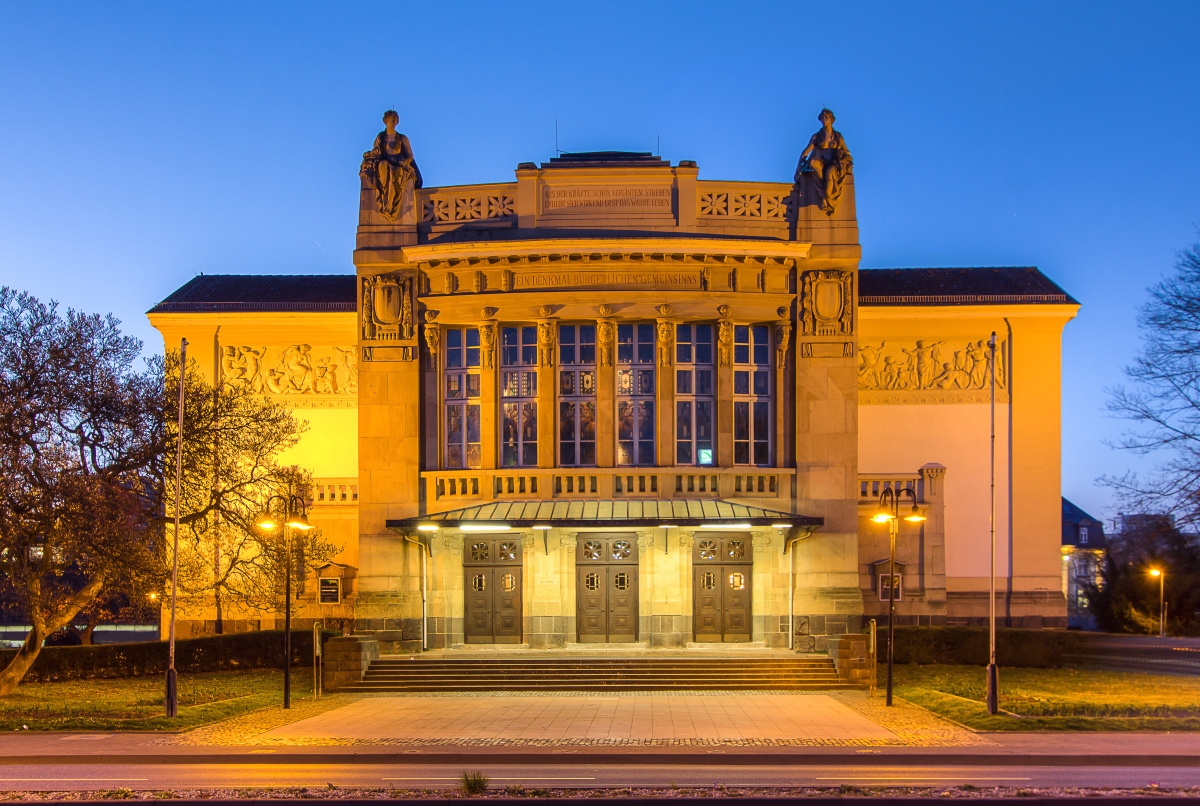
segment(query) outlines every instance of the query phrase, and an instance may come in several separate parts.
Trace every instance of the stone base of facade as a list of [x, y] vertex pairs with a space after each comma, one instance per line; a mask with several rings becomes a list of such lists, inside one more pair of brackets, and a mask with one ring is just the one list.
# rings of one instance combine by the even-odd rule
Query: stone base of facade
[[[1032, 629], [1052, 628], [1064, 629], [1068, 626], [1065, 596], [1059, 591], [1017, 591], [1010, 593], [998, 591], [996, 602], [997, 623], [1001, 626]], [[948, 591], [947, 596], [947, 611], [945, 624], [949, 626], [959, 625], [986, 626], [988, 622], [988, 592], [962, 592]]]
[[361, 636], [343, 636], [328, 639], [323, 646], [323, 684], [325, 689], [334, 690], [361, 681], [371, 661], [379, 657], [380, 651], [379, 641]]

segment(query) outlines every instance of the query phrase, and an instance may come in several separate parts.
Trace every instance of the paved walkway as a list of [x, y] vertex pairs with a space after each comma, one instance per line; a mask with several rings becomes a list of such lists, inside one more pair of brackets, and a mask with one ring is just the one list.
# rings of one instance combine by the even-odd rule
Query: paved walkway
[[667, 741], [686, 740], [778, 741], [785, 740], [897, 740], [893, 733], [827, 695], [650, 693], [649, 697], [623, 694], [580, 696], [375, 697], [265, 732], [261, 738], [291, 740], [401, 740], [438, 742], [460, 740], [487, 743], [497, 740]]

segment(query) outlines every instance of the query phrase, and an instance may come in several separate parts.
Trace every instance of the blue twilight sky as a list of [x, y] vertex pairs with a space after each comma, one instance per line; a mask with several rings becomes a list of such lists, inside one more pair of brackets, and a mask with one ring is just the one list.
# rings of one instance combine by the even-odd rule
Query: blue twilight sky
[[854, 156], [864, 267], [1037, 265], [1084, 304], [1065, 336], [1063, 493], [1097, 516], [1112, 515], [1109, 498], [1093, 479], [1128, 468], [1135, 459], [1105, 446], [1123, 427], [1103, 415], [1104, 388], [1117, 382], [1137, 345], [1135, 316], [1146, 286], [1170, 268], [1177, 251], [1200, 238], [1200, 3], [654, 3], [630, 3], [0, 3], [0, 281], [74, 307], [116, 314], [155, 352], [162, 347], [142, 313], [196, 273], [351, 273], [358, 167], [387, 107], [396, 106], [429, 185], [511, 180], [516, 163], [553, 157], [556, 119], [562, 150], [660, 149], [664, 158], [697, 160], [703, 178], [788, 181], [822, 104], [833, 108]]

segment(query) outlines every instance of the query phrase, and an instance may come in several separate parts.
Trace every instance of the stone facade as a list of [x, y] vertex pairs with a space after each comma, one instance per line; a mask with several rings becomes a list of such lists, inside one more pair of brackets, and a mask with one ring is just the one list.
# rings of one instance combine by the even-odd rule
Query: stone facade
[[[659, 649], [714, 640], [707, 584], [743, 585], [717, 604], [720, 637], [820, 653], [887, 611], [879, 595], [879, 561], [889, 556], [887, 534], [868, 520], [881, 489], [911, 488], [928, 520], [898, 539], [901, 624], [976, 620], [987, 581], [980, 574], [980, 503], [986, 503], [986, 430], [990, 370], [979, 341], [998, 331], [997, 396], [1002, 445], [1002, 524], [1005, 613], [1020, 623], [1063, 627], [1065, 608], [1058, 582], [1059, 334], [1079, 306], [1035, 270], [958, 278], [942, 271], [917, 288], [861, 269], [854, 179], [846, 153], [835, 196], [802, 165], [794, 183], [705, 181], [694, 164], [625, 153], [563, 155], [539, 166], [522, 162], [511, 183], [421, 188], [401, 169], [382, 196], [375, 173], [363, 172], [353, 287], [329, 296], [331, 310], [281, 291], [252, 311], [182, 289], [150, 313], [166, 340], [212, 341], [213, 377], [252, 384], [301, 406], [312, 427], [296, 456], [336, 498], [313, 511], [317, 526], [345, 531], [343, 599], [336, 615], [387, 653], [480, 642], [480, 601], [489, 601], [490, 634], [532, 648], [564, 647], [582, 641], [585, 594], [595, 579], [580, 562], [580, 542], [599, 535], [636, 546], [636, 562], [607, 595], [635, 602], [636, 643]], [[483, 536], [510, 539], [511, 570], [475, 572], [469, 560]], [[324, 368], [319, 385], [258, 367], [277, 353], [283, 369], [308, 354]], [[734, 556], [710, 558], [698, 542], [715, 539]], [[339, 496], [353, 486], [353, 507]]]

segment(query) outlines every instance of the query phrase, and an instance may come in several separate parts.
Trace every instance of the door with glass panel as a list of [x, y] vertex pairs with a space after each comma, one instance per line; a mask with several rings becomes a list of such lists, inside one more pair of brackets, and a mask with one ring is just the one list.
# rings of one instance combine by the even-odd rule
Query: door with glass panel
[[464, 547], [465, 602], [464, 633], [465, 643], [522, 643], [522, 604], [521, 543], [518, 537], [473, 537], [468, 535]]
[[605, 535], [599, 534], [587, 534], [579, 537], [577, 551], [577, 624], [578, 642], [585, 643], [635, 642], [638, 638], [638, 552], [636, 534]]
[[693, 618], [695, 642], [745, 642], [751, 639], [752, 610], [751, 605], [752, 555], [749, 534], [714, 535], [697, 535], [693, 548], [693, 567], [694, 571], [693, 594], [694, 609]]

